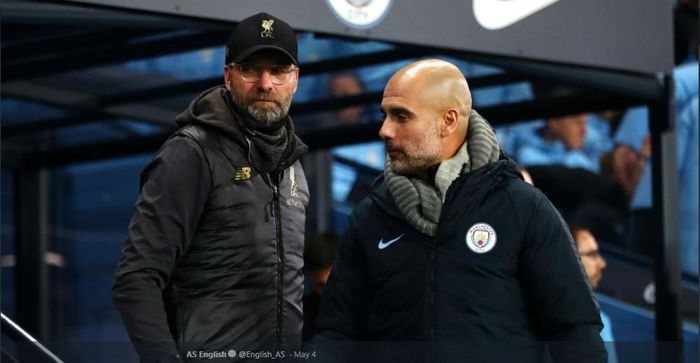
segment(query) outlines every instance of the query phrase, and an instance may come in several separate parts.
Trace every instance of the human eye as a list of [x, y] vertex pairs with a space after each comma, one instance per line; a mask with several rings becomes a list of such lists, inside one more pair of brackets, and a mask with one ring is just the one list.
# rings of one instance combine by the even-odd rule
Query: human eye
[[407, 110], [402, 108], [390, 108], [386, 110], [382, 109], [382, 113], [385, 119], [390, 118], [395, 121], [400, 123], [404, 123], [408, 121], [411, 117], [411, 113]]
[[274, 75], [280, 75], [284, 74], [289, 73], [293, 70], [292, 66], [288, 65], [276, 65], [271, 67], [271, 73]]
[[403, 112], [399, 112], [395, 114], [396, 119], [400, 122], [405, 122], [409, 120], [410, 119], [410, 115], [407, 113]]
[[247, 75], [253, 75], [257, 73], [257, 68], [255, 65], [244, 63], [238, 65], [240, 70], [242, 74]]

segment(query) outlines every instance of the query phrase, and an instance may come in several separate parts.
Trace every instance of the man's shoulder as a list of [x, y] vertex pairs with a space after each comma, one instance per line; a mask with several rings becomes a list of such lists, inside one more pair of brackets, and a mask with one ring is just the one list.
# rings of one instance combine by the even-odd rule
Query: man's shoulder
[[207, 125], [195, 123], [191, 123], [181, 127], [172, 133], [166, 143], [175, 140], [188, 140], [189, 143], [195, 145], [203, 152], [207, 154], [221, 152], [221, 144], [229, 145], [224, 149], [229, 150], [232, 146], [234, 150], [242, 151], [241, 147], [234, 142], [232, 142], [230, 138], [220, 137], [220, 133], [217, 129]]
[[512, 200], [516, 207], [523, 207], [529, 205], [533, 205], [537, 204], [544, 198], [544, 194], [540, 190], [521, 179], [516, 177], [511, 177], [504, 181], [502, 190], [509, 195], [510, 199]]
[[172, 132], [161, 146], [155, 158], [177, 155], [196, 155], [200, 159], [208, 159], [208, 156], [216, 144], [216, 135], [215, 131], [210, 130], [206, 127], [195, 124], [187, 124]]
[[378, 177], [373, 180], [365, 184], [364, 187], [368, 194], [358, 202], [353, 211], [356, 214], [365, 214], [370, 210], [388, 204], [391, 200], [388, 188], [384, 182], [383, 177]]
[[170, 138], [185, 137], [193, 140], [199, 143], [212, 138], [216, 133], [212, 128], [201, 124], [190, 123], [181, 127], [171, 134]]
[[381, 211], [393, 215], [400, 216], [400, 213], [390, 193], [382, 173], [364, 186], [368, 190], [368, 195], [361, 200], [353, 210], [353, 215], [357, 218], [368, 218], [371, 216], [375, 216], [375, 211]]
[[530, 184], [524, 181], [514, 161], [509, 158], [504, 158], [490, 163], [476, 171], [472, 180], [467, 179], [462, 187], [471, 190], [478, 184], [476, 189], [485, 188], [498, 192], [499, 191], [519, 195], [523, 197], [530, 198], [536, 197], [539, 191]]

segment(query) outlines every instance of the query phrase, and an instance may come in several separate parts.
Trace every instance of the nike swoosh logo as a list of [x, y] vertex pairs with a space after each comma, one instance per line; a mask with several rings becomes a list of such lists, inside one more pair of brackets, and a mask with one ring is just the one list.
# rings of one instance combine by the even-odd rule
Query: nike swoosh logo
[[483, 27], [489, 30], [498, 30], [509, 26], [559, 1], [560, 0], [473, 0], [473, 9], [474, 15], [478, 23]]
[[378, 245], [379, 250], [384, 249], [392, 244], [397, 241], [405, 235], [403, 234], [402, 234], [396, 238], [389, 241], [385, 243], [383, 243], [383, 237], [380, 241]]

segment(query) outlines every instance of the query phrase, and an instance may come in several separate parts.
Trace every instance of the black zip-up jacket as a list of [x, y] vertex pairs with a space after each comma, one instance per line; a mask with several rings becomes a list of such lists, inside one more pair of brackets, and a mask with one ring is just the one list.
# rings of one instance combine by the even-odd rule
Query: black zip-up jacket
[[[421, 233], [409, 224], [397, 208], [381, 175], [370, 186], [370, 194], [353, 213], [321, 303], [314, 344], [322, 350], [325, 343], [340, 348], [349, 346], [338, 340], [379, 341], [384, 343], [360, 344], [376, 352], [386, 348], [391, 352], [374, 356], [379, 362], [387, 358], [395, 362], [398, 352], [412, 352], [407, 359], [431, 361], [498, 362], [542, 362], [550, 353], [555, 362], [606, 362], [606, 354], [598, 332], [602, 326], [597, 303], [592, 294], [571, 237], [561, 217], [541, 192], [522, 181], [512, 161], [503, 159], [458, 177], [448, 190], [434, 239]], [[361, 360], [373, 360], [363, 355]]]
[[305, 214], [309, 199], [308, 186], [298, 158], [307, 148], [294, 134], [291, 120], [287, 120], [289, 140], [280, 165], [270, 173], [261, 172], [256, 163], [256, 151], [232, 113], [224, 87], [216, 87], [201, 94], [176, 121], [183, 126], [168, 139], [141, 174], [141, 190], [129, 228], [129, 237], [124, 246], [113, 289], [113, 298], [142, 361], [208, 361], [205, 353], [298, 347], [301, 343], [303, 280], [303, 261]]

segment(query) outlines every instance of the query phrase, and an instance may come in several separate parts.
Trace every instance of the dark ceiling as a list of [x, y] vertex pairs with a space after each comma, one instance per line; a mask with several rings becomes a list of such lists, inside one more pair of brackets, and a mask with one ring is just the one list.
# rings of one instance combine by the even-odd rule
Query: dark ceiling
[[[176, 126], [172, 120], [198, 92], [221, 83], [221, 75], [203, 78], [181, 77], [134, 70], [123, 65], [129, 62], [223, 46], [231, 24], [208, 23], [60, 4], [16, 0], [0, 2], [2, 50], [1, 57], [3, 114], [2, 119], [2, 161], [4, 168], [25, 164], [50, 166], [154, 151]], [[425, 47], [394, 45], [387, 50], [304, 63], [300, 64], [302, 80], [306, 77], [426, 56], [442, 55], [498, 66], [506, 72], [469, 79], [470, 87], [476, 89], [525, 81], [559, 87], [569, 71], [555, 65], [531, 64]], [[568, 92], [554, 94], [540, 93], [531, 101], [476, 108], [495, 125], [549, 116], [622, 107], [642, 103], [644, 95], [625, 93], [624, 85], [640, 93], [634, 82], [595, 81], [596, 70], [577, 72], [579, 79], [566, 83]], [[311, 148], [322, 148], [377, 139], [380, 119], [370, 123], [321, 129], [314, 127], [299, 127], [299, 133]], [[292, 114], [295, 118], [352, 105], [380, 103], [381, 90], [369, 90], [361, 95], [329, 99], [325, 97], [293, 104]]]

